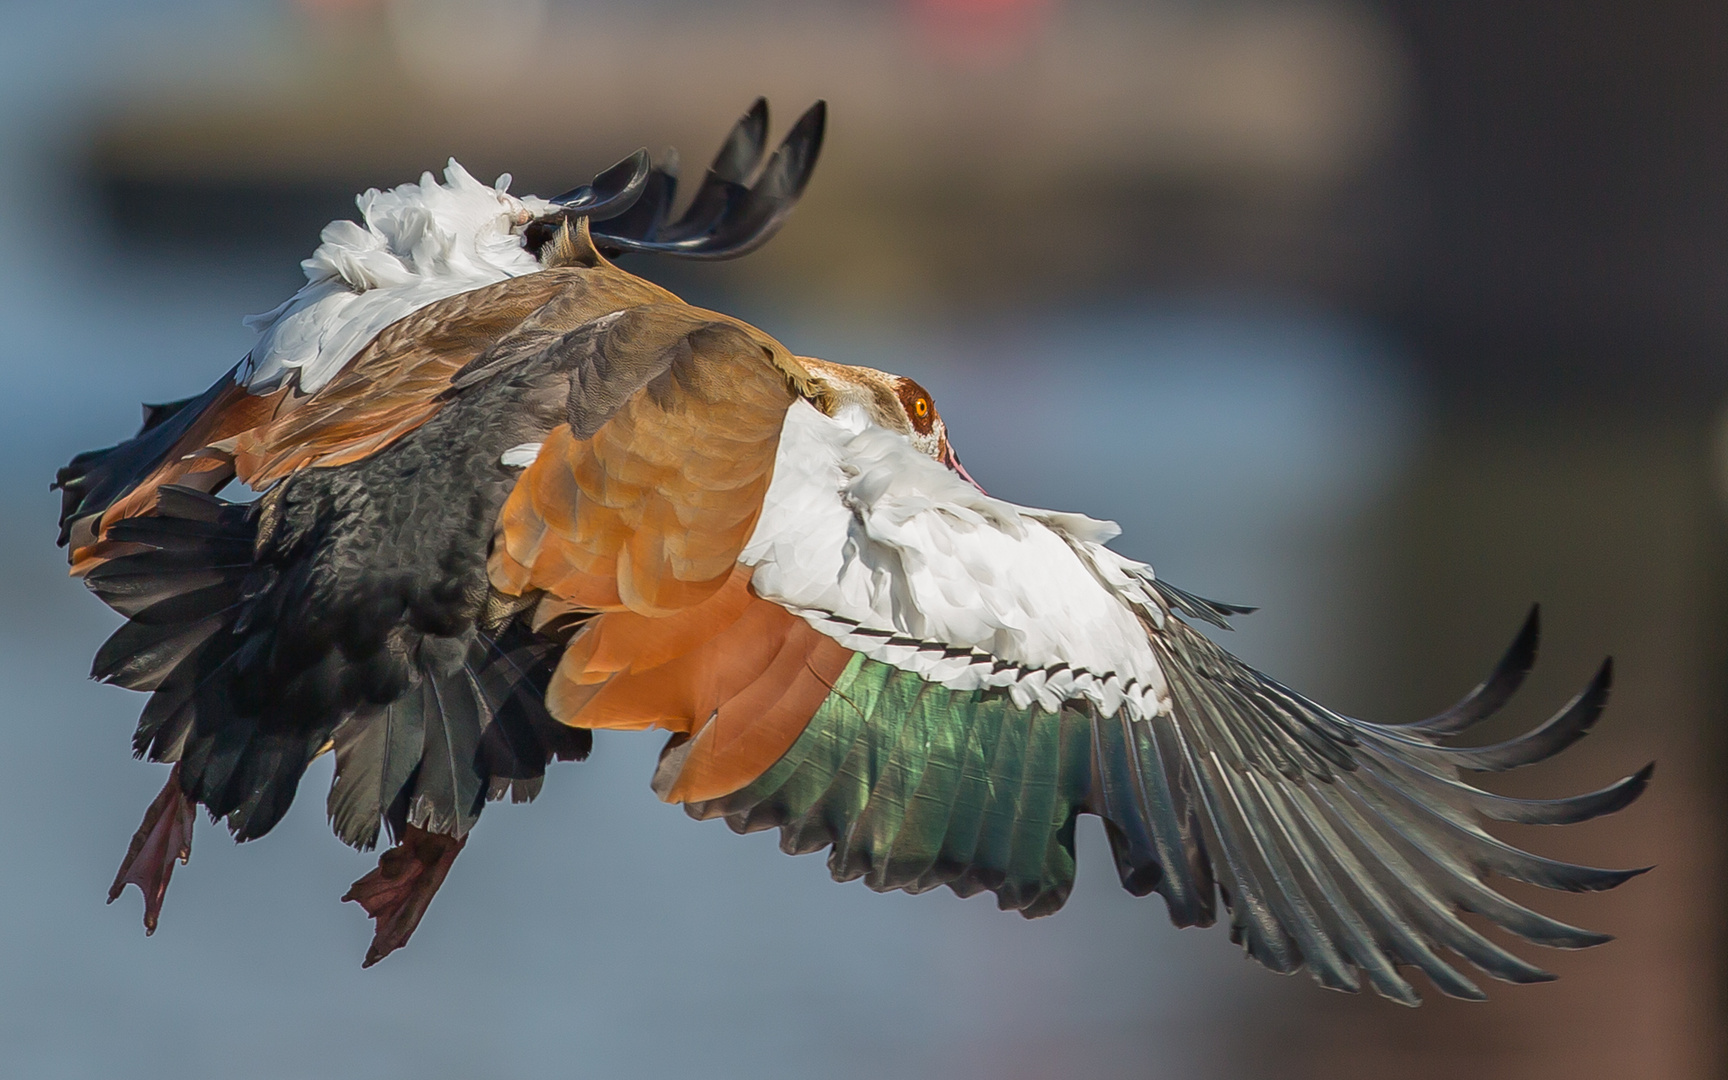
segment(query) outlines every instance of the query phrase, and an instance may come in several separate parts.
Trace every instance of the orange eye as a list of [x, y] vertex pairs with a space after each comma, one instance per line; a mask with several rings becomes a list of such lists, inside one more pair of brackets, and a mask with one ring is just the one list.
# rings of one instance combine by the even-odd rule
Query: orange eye
[[913, 405], [913, 411], [916, 416], [921, 419], [927, 417], [930, 412], [930, 405], [927, 399], [921, 397], [916, 399]]

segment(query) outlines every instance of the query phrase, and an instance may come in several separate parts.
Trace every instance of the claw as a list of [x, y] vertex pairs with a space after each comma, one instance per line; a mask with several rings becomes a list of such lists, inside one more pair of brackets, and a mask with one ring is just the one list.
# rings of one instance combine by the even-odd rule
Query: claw
[[408, 826], [399, 843], [381, 855], [378, 867], [355, 882], [341, 900], [358, 902], [375, 921], [375, 934], [362, 966], [368, 968], [408, 942], [466, 840]]
[[145, 902], [143, 921], [147, 937], [155, 932], [176, 859], [183, 864], [189, 861], [191, 839], [195, 818], [195, 804], [181, 790], [178, 763], [170, 771], [167, 783], [148, 808], [109, 891], [107, 902], [112, 903], [120, 896], [127, 884], [138, 885]]

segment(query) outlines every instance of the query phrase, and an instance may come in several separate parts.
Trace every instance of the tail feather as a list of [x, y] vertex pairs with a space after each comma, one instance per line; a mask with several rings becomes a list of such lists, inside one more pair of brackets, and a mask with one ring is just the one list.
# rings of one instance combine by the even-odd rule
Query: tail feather
[[326, 804], [333, 828], [345, 842], [364, 849], [377, 845], [381, 823], [398, 839], [411, 827], [461, 838], [471, 829], [488, 797], [533, 798], [549, 761], [585, 757], [592, 736], [553, 721], [542, 702], [563, 636], [536, 635], [519, 618], [495, 629], [468, 628], [451, 636], [380, 630], [378, 640], [402, 641], [410, 661], [401, 673], [393, 646], [355, 649], [338, 636], [296, 637], [282, 614], [313, 592], [309, 568], [294, 552], [260, 553], [260, 504], [237, 505], [194, 489], [164, 487], [155, 513], [118, 522], [109, 533], [128, 549], [93, 569], [84, 580], [102, 599], [130, 618], [97, 653], [94, 678], [153, 693], [135, 731], [134, 750], [155, 760], [177, 762], [180, 788], [244, 840], [264, 835], [286, 814], [309, 762], [330, 748], [337, 754], [337, 773]]
[[[130, 618], [138, 616], [161, 602], [187, 593], [237, 580], [240, 575], [223, 572], [231, 568], [217, 566], [188, 567], [184, 575], [170, 575], [159, 573], [111, 573], [104, 578], [103, 598], [113, 609]], [[112, 569], [113, 563], [104, 563], [94, 569], [91, 574]]]
[[295, 733], [270, 733], [253, 730], [232, 753], [233, 764], [221, 789], [205, 786], [202, 799], [211, 812], [225, 817], [237, 840], [244, 841], [263, 836], [284, 816], [295, 798], [300, 780], [324, 741], [319, 734]]
[[421, 718], [425, 733], [425, 744], [420, 766], [416, 773], [408, 811], [408, 824], [425, 831], [458, 837], [465, 836], [476, 822], [484, 804], [488, 778], [479, 774], [479, 736], [488, 711], [478, 699], [478, 691], [463, 669], [444, 676], [433, 676], [423, 680]]
[[378, 842], [381, 820], [389, 817], [397, 833], [406, 822], [406, 793], [424, 752], [425, 734], [414, 709], [398, 701], [358, 712], [342, 723], [333, 735], [337, 772], [327, 799], [327, 813], [335, 832], [342, 841], [361, 850], [371, 850]]
[[491, 781], [487, 798], [497, 800], [509, 796], [512, 802], [528, 802], [538, 794], [547, 764], [552, 760], [577, 761], [585, 759], [592, 750], [592, 731], [559, 723], [545, 709], [546, 690], [561, 650], [518, 620], [506, 626], [497, 636], [482, 634], [478, 658], [471, 655], [469, 670], [478, 682], [486, 700], [496, 703], [493, 718], [481, 736], [480, 755]]
[[212, 616], [194, 622], [179, 624], [155, 624], [135, 621], [125, 624], [100, 647], [93, 663], [91, 677], [135, 690], [150, 691], [157, 689], [167, 677], [223, 626], [220, 617]]

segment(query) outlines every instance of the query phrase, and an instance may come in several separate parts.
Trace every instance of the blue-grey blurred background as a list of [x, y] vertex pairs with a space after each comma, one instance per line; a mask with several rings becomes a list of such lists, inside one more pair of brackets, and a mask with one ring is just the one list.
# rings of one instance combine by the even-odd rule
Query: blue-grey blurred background
[[[1708, 1077], [1722, 1067], [1723, 722], [1728, 704], [1728, 565], [1718, 421], [1728, 374], [1728, 7], [1689, 0], [1360, 0], [245, 0], [7, 0], [0, 11], [0, 725], [0, 1075], [38, 1078], [905, 1077]], [[1261, 605], [1232, 641], [1254, 663], [1345, 711], [1400, 720], [1445, 707], [1483, 675], [1534, 599], [1545, 603], [1546, 657], [1507, 724], [1530, 724], [1564, 701], [1612, 651], [1621, 676], [1606, 725], [1561, 761], [1498, 785], [1518, 794], [1581, 791], [1660, 758], [1651, 795], [1615, 820], [1512, 839], [1595, 864], [1660, 864], [1610, 896], [1542, 897], [1547, 910], [1621, 936], [1598, 951], [1540, 956], [1563, 980], [1410, 1011], [1254, 969], [1220, 930], [1172, 930], [1159, 903], [1120, 891], [1094, 820], [1081, 829], [1081, 881], [1065, 911], [1032, 923], [947, 894], [882, 896], [829, 882], [822, 865], [659, 804], [647, 788], [657, 737], [603, 733], [591, 762], [559, 768], [534, 806], [492, 808], [408, 949], [362, 972], [369, 922], [336, 897], [373, 862], [327, 834], [321, 763], [283, 826], [244, 848], [203, 825], [154, 938], [142, 937], [137, 892], [102, 906], [115, 865], [164, 771], [127, 754], [139, 696], [86, 682], [87, 658], [117, 620], [64, 574], [47, 479], [70, 454], [130, 434], [139, 404], [196, 393], [251, 345], [239, 319], [288, 296], [325, 220], [353, 214], [353, 191], [411, 180], [455, 155], [479, 176], [513, 171], [516, 191], [561, 192], [639, 145], [678, 145], [691, 176], [758, 93], [783, 125], [816, 96], [831, 102], [829, 142], [807, 199], [774, 244], [746, 261], [699, 269], [639, 259], [630, 268], [758, 323], [798, 351], [911, 373], [933, 390], [969, 467], [993, 493], [1120, 520], [1123, 549], [1201, 594]]]

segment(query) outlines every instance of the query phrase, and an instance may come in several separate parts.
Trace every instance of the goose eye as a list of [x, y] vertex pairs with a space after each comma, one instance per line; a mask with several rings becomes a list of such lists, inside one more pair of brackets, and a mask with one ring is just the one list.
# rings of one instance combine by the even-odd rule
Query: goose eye
[[913, 412], [915, 416], [921, 419], [928, 417], [930, 410], [930, 405], [927, 399], [921, 397], [916, 399], [913, 405]]

